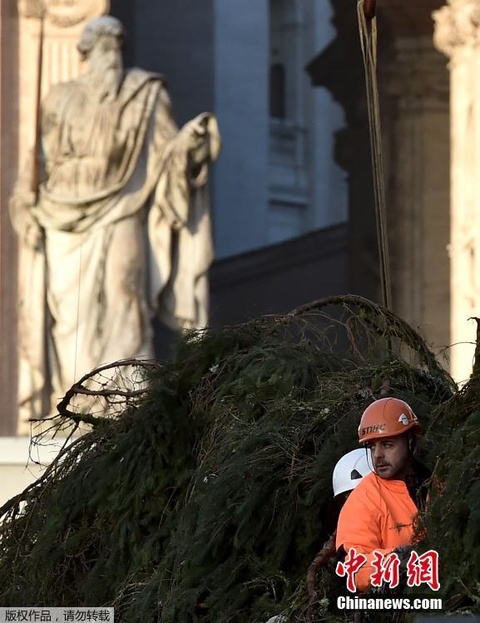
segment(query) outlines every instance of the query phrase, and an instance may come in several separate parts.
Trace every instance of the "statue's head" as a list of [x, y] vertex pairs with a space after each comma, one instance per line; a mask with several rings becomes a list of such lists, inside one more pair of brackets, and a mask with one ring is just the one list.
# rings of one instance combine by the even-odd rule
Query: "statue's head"
[[123, 43], [125, 33], [124, 28], [120, 21], [113, 16], [103, 15], [89, 21], [84, 28], [80, 39], [77, 45], [77, 48], [81, 56], [82, 60], [88, 59], [92, 51], [98, 42], [103, 37], [110, 37], [116, 39], [119, 49]]
[[123, 77], [123, 62], [121, 50], [124, 37], [124, 30], [120, 21], [111, 16], [101, 16], [90, 21], [86, 24], [77, 47], [83, 60], [88, 61], [88, 68], [87, 73], [94, 88], [103, 92], [103, 97], [113, 101], [117, 94]]

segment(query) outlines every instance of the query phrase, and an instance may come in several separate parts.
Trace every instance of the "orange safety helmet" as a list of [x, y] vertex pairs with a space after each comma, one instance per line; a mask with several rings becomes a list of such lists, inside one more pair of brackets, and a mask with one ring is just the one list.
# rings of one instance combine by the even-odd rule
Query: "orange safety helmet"
[[402, 400], [391, 397], [377, 400], [368, 406], [363, 413], [358, 430], [359, 442], [362, 444], [371, 440], [386, 437], [396, 436], [402, 434], [411, 429], [415, 429], [416, 434], [421, 434], [423, 431], [416, 416], [410, 406]]

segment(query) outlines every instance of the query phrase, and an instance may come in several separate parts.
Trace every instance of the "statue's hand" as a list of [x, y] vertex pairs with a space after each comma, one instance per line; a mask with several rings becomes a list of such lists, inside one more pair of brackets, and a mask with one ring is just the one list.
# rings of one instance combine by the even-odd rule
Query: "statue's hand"
[[42, 249], [44, 237], [43, 230], [34, 215], [32, 211], [36, 204], [36, 195], [33, 191], [17, 188], [10, 200], [10, 208], [13, 225], [23, 243], [30, 248], [38, 251]]
[[218, 155], [220, 139], [215, 117], [209, 113], [201, 113], [187, 123], [182, 129], [186, 137], [190, 158], [193, 164], [200, 165], [216, 159]]
[[43, 250], [44, 244], [44, 234], [43, 230], [36, 220], [32, 219], [32, 221], [27, 224], [25, 231], [23, 240], [26, 246], [36, 251], [40, 251]]
[[205, 161], [208, 157], [208, 137], [206, 123], [206, 119], [204, 115], [198, 115], [198, 116], [186, 123], [182, 128], [181, 132], [186, 143], [187, 149], [193, 162], [199, 164]]
[[36, 193], [30, 190], [22, 189], [17, 189], [14, 198], [15, 202], [20, 208], [22, 212], [30, 211], [36, 204], [37, 198]]

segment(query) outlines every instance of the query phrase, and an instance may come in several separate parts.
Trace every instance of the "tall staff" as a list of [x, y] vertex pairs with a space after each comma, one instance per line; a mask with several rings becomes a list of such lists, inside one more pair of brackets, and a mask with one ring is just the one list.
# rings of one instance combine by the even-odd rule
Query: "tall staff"
[[43, 67], [44, 43], [44, 31], [46, 11], [45, 1], [39, 0], [38, 7], [39, 29], [39, 35], [37, 59], [37, 75], [35, 105], [35, 129], [33, 149], [33, 156], [31, 182], [31, 190], [35, 195], [37, 201], [38, 195], [40, 179], [40, 154], [41, 132], [41, 105], [42, 89]]

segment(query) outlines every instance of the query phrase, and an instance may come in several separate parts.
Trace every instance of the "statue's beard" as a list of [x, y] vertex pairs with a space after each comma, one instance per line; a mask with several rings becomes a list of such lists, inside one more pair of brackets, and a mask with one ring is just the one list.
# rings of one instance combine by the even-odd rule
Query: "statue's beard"
[[90, 73], [90, 77], [93, 88], [99, 93], [100, 99], [105, 99], [108, 101], [114, 101], [117, 97], [123, 76], [123, 67], [122, 63], [119, 63], [114, 66], [96, 66]]
[[111, 68], [107, 70], [104, 77], [105, 83], [105, 97], [110, 101], [115, 100], [118, 94], [123, 74], [123, 68], [119, 67], [117, 68]]

